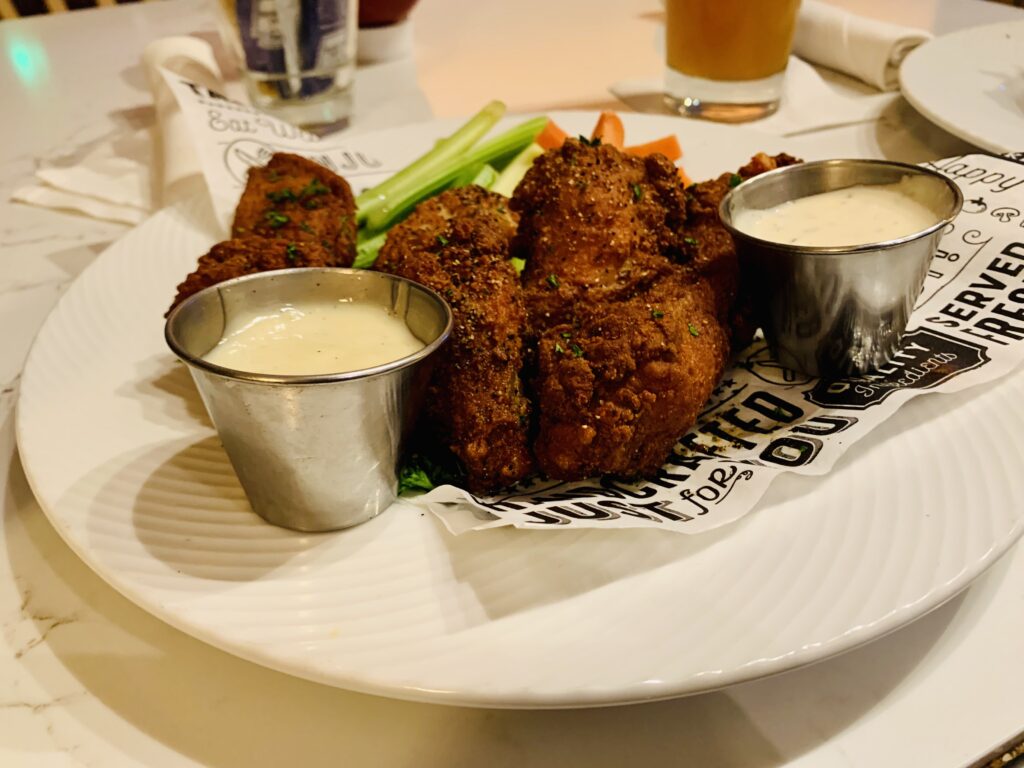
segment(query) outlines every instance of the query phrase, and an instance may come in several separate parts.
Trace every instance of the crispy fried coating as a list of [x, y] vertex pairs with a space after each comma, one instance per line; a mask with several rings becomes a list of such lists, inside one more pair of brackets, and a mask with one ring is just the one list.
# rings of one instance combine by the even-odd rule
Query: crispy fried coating
[[196, 268], [177, 288], [177, 294], [168, 312], [191, 295], [207, 287], [233, 278], [264, 271], [297, 267], [316, 267], [333, 266], [334, 256], [316, 242], [294, 242], [283, 239], [272, 239], [256, 236], [248, 236], [225, 241], [217, 244], [206, 254], [200, 257]]
[[800, 162], [794, 157], [784, 154], [772, 157], [760, 152], [736, 173], [725, 173], [716, 178], [691, 185], [686, 191], [686, 222], [684, 227], [686, 256], [691, 268], [711, 283], [716, 297], [716, 307], [720, 318], [727, 321], [732, 330], [734, 348], [738, 349], [750, 342], [756, 329], [750, 297], [757, 287], [744, 283], [733, 238], [721, 223], [718, 211], [722, 200], [733, 186], [758, 174]]
[[275, 153], [266, 166], [250, 168], [247, 183], [236, 210], [231, 235], [236, 238], [252, 235], [296, 242], [317, 242], [330, 256], [330, 266], [350, 266], [355, 259], [357, 226], [355, 201], [348, 183], [341, 177], [314, 161], [289, 153]]
[[681, 270], [664, 278], [649, 289], [618, 303], [587, 304], [577, 307], [573, 323], [548, 328], [537, 342], [537, 373], [534, 384], [541, 425], [533, 448], [540, 467], [552, 478], [578, 479], [606, 474], [624, 476], [647, 475], [656, 472], [677, 440], [691, 427], [725, 366], [729, 352], [728, 333], [716, 317], [710, 287], [706, 281], [691, 282]]
[[674, 166], [661, 155], [638, 158], [625, 155], [609, 145], [591, 146], [576, 140], [567, 140], [560, 150], [553, 150], [537, 159], [518, 187], [510, 204], [522, 216], [512, 250], [526, 261], [523, 282], [532, 323], [539, 329], [568, 320], [575, 304], [621, 301], [653, 284], [670, 271], [672, 262], [685, 259], [686, 245], [684, 239], [685, 195]]
[[412, 279], [441, 293], [453, 308], [454, 322], [453, 333], [442, 351], [429, 386], [426, 406], [419, 427], [451, 449], [463, 465], [470, 491], [490, 493], [515, 483], [533, 470], [533, 463], [528, 444], [530, 405], [522, 386], [526, 313], [518, 276], [508, 260], [510, 243], [517, 221], [502, 197], [472, 185], [448, 191], [419, 205], [407, 219], [389, 231], [375, 268]]
[[567, 480], [599, 475], [635, 476], [655, 474], [679, 437], [690, 427], [717, 382], [730, 353], [728, 333], [720, 321], [715, 284], [694, 264], [686, 229], [686, 196], [674, 167], [663, 157], [632, 158], [609, 146], [592, 146], [573, 139], [538, 159], [515, 191], [511, 205], [522, 216], [514, 249], [528, 264], [523, 275], [530, 321], [536, 337], [537, 361], [532, 387], [539, 416], [534, 451], [539, 467], [551, 477]]

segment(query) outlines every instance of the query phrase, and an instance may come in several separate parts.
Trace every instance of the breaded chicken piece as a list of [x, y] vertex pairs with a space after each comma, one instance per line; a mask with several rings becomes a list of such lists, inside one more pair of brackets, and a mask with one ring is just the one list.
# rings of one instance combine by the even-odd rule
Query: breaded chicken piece
[[513, 251], [526, 260], [523, 281], [532, 322], [538, 329], [564, 321], [576, 303], [621, 301], [671, 272], [671, 263], [684, 258], [686, 246], [684, 240], [685, 194], [674, 166], [660, 154], [642, 158], [630, 157], [607, 145], [593, 146], [570, 138], [559, 150], [553, 150], [537, 159], [516, 190], [510, 205], [522, 215]]
[[454, 326], [449, 342], [443, 347], [431, 380], [419, 429], [449, 448], [463, 464], [469, 489], [479, 493], [493, 492], [516, 483], [532, 471], [533, 463], [528, 444], [530, 405], [522, 386], [526, 313], [518, 276], [508, 260], [510, 242], [516, 226], [516, 217], [508, 210], [505, 198], [473, 185], [448, 191], [420, 204], [408, 218], [390, 230], [374, 268], [412, 279], [441, 293], [453, 308]]
[[686, 191], [686, 222], [684, 228], [685, 259], [698, 274], [709, 280], [715, 292], [719, 316], [732, 327], [734, 348], [743, 347], [752, 339], [755, 325], [750, 297], [757, 287], [744, 284], [733, 238], [722, 224], [718, 212], [720, 204], [730, 189], [743, 181], [761, 173], [801, 162], [792, 156], [782, 154], [772, 157], [760, 152], [736, 173], [725, 173], [714, 179], [691, 185]]
[[571, 140], [537, 160], [516, 190], [510, 205], [522, 216], [514, 249], [526, 262], [524, 278], [530, 322], [537, 339], [537, 367], [531, 383], [539, 416], [534, 451], [540, 468], [552, 478], [567, 480], [605, 474], [628, 476], [655, 474], [676, 441], [692, 424], [720, 376], [730, 352], [728, 333], [720, 322], [714, 286], [688, 261], [685, 193], [674, 166], [662, 156], [635, 158], [611, 148]]
[[177, 288], [177, 294], [168, 312], [191, 295], [207, 287], [236, 277], [265, 271], [297, 267], [321, 267], [333, 265], [333, 254], [329, 253], [316, 242], [295, 242], [282, 239], [272, 239], [256, 236], [248, 236], [221, 242], [200, 258], [197, 267]]
[[350, 266], [355, 259], [357, 226], [355, 201], [348, 183], [341, 177], [317, 163], [300, 156], [286, 153], [275, 153], [265, 167], [254, 167], [249, 170], [247, 184], [236, 209], [232, 230], [232, 237], [258, 236], [297, 242], [316, 242], [330, 255], [330, 266]]
[[537, 373], [534, 384], [541, 425], [533, 448], [540, 467], [551, 477], [568, 480], [608, 474], [623, 476], [648, 475], [660, 468], [672, 447], [694, 422], [721, 375], [729, 354], [728, 333], [716, 317], [710, 287], [706, 281], [691, 282], [681, 270], [664, 278], [649, 289], [621, 302], [577, 305], [573, 324], [557, 325], [546, 330], [537, 342]]

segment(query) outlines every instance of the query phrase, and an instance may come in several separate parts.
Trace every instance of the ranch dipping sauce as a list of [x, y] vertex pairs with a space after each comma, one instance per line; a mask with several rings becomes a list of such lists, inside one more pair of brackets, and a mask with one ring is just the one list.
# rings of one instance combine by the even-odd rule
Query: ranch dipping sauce
[[920, 232], [936, 224], [942, 217], [939, 200], [934, 199], [935, 185], [920, 177], [905, 176], [898, 183], [879, 185], [858, 185], [795, 199], [767, 209], [745, 209], [735, 212], [732, 225], [738, 230], [751, 236], [775, 243], [817, 247], [855, 246], [900, 239]]
[[257, 311], [243, 312], [231, 317], [219, 343], [203, 356], [204, 360], [223, 367], [251, 373], [283, 375], [316, 375], [348, 372], [370, 368], [404, 358], [424, 348], [425, 344], [412, 333], [403, 320], [377, 304], [348, 301], [338, 301], [296, 305], [286, 304], [275, 312]]

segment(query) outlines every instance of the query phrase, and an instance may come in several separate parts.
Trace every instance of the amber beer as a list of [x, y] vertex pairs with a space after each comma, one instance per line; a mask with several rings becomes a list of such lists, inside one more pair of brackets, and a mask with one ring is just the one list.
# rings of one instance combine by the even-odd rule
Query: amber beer
[[669, 102], [683, 114], [737, 122], [763, 116], [777, 109], [784, 74], [792, 42], [799, 0], [666, 0], [666, 89]]

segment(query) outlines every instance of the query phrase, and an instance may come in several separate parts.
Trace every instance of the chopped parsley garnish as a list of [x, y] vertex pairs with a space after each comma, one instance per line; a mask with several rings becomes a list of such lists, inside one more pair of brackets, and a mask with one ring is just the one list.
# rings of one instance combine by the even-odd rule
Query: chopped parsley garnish
[[267, 180], [271, 182], [277, 182], [280, 178], [280, 174], [275, 170], [269, 170], [267, 173]]
[[557, 289], [560, 285], [557, 275], [553, 274], [549, 274], [546, 279], [546, 281], [550, 287]]
[[449, 241], [444, 235], [439, 234], [436, 238], [437, 243], [442, 247], [447, 245]]
[[560, 335], [562, 338], [567, 340], [571, 338], [571, 333], [567, 331], [565, 332], [561, 332]]
[[635, 182], [632, 186], [632, 192], [634, 201], [639, 202], [643, 199], [644, 191], [641, 185]]
[[265, 218], [271, 227], [275, 229], [279, 228], [290, 222], [290, 218], [286, 215], [274, 210], [270, 210], [265, 213]]
[[663, 318], [665, 313], [662, 311], [654, 308], [651, 312], [651, 317], [654, 319], [659, 319]]
[[691, 323], [688, 326], [689, 333], [694, 337], [698, 337], [700, 335], [700, 331], [698, 327]]
[[584, 352], [583, 348], [576, 344], [571, 344], [570, 348], [573, 354], [573, 356], [578, 358], [583, 356]]
[[301, 254], [301, 253], [295, 243], [288, 243], [285, 250], [286, 259], [293, 264]]
[[559, 344], [561, 343], [556, 342], [554, 346], [554, 350], [557, 354], [561, 354], [565, 352], [564, 348]]
[[293, 191], [289, 188], [284, 188], [284, 189], [267, 192], [266, 197], [271, 201], [278, 204], [284, 202], [292, 202], [296, 201], [296, 197]]
[[601, 145], [601, 141], [600, 137], [596, 137], [592, 139], [589, 139], [583, 135], [579, 135], [579, 141], [584, 145], [592, 147], [596, 147]]
[[730, 178], [728, 183], [730, 188], [738, 187], [743, 181], [742, 177], [738, 174], [731, 174]]
[[320, 195], [326, 194], [329, 192], [329, 188], [317, 179], [313, 178], [310, 182], [303, 187], [300, 193], [300, 197], [304, 199]]
[[683, 240], [687, 245], [696, 246], [698, 245], [698, 240], [692, 237], [684, 237]]
[[299, 226], [302, 231], [308, 234], [315, 234], [315, 232], [311, 226], [306, 222], [301, 222]]

